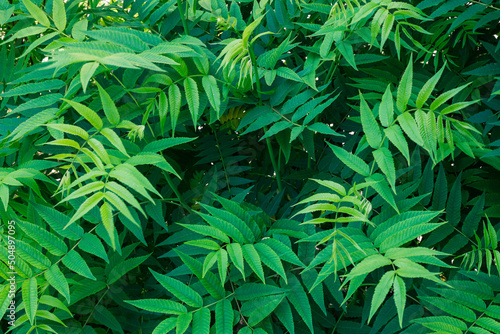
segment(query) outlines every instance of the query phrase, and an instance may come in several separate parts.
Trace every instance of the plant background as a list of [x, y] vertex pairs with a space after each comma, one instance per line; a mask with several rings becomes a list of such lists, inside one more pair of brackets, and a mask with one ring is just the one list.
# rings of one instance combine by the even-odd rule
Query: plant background
[[[10, 302], [8, 280], [0, 285], [1, 333], [391, 333], [500, 333], [500, 292], [498, 237], [500, 210], [500, 121], [500, 46], [499, 39], [500, 3], [496, 1], [361, 1], [254, 0], [248, 1], [194, 0], [112, 1], [0, 0], [0, 111], [0, 211], [1, 221], [0, 276], [6, 281], [15, 254], [17, 325], [9, 329], [5, 315]], [[8, 237], [7, 221], [16, 221], [15, 245]]]

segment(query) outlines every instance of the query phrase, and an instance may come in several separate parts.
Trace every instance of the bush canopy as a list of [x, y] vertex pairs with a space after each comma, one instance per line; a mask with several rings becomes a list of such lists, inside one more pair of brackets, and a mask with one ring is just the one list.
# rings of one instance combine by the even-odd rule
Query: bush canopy
[[149, 333], [238, 334], [325, 333], [500, 333], [500, 253], [497, 249], [500, 212], [500, 1], [485, 0], [252, 0], [234, 1], [212, 0], [88, 0], [0, 0], [0, 234], [0, 311], [3, 333]]

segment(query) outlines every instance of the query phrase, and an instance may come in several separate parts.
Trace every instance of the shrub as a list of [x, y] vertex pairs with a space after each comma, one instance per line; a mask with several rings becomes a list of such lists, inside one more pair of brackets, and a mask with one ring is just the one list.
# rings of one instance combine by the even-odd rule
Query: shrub
[[2, 223], [0, 310], [3, 332], [24, 333], [310, 333], [500, 333], [500, 291], [498, 238], [500, 147], [500, 80], [499, 5], [497, 1], [284, 1], [145, 1], [1, 0], [0, 4], [1, 42], [0, 213]]

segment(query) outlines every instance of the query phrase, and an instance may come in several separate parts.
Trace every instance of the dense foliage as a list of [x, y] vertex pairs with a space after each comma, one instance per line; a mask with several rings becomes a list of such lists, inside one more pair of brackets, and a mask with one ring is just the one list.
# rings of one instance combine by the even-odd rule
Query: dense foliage
[[[498, 236], [500, 212], [500, 42], [500, 5], [498, 1], [417, 0], [396, 2], [387, 0], [245, 0], [240, 2], [216, 0], [0, 1], [0, 106], [0, 198], [1, 202], [0, 297], [1, 332], [28, 333], [298, 333], [500, 333], [500, 290]], [[16, 323], [10, 327], [6, 315], [14, 295]], [[8, 280], [15, 270], [15, 284]]]

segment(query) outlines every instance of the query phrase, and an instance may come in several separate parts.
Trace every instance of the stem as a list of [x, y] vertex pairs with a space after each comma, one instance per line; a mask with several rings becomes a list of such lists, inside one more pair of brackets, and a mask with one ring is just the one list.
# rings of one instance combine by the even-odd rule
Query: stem
[[[266, 142], [268, 149], [269, 155], [275, 172], [278, 185], [279, 192], [283, 191], [282, 190], [282, 185], [280, 172], [275, 158], [273, 148], [269, 137], [267, 137]], [[262, 105], [261, 87], [260, 84], [257, 65], [256, 63], [256, 59], [254, 54], [252, 45], [250, 45], [248, 49], [251, 60], [255, 78], [256, 78], [256, 84], [257, 92], [259, 99], [259, 105]], [[269, 132], [266, 125], [264, 128], [265, 133]]]
[[[276, 180], [277, 178], [279, 192], [283, 191], [282, 190], [282, 186], [280, 172], [275, 159], [273, 147], [272, 147], [269, 136], [266, 138], [266, 142], [268, 149], [268, 150], [272, 165], [276, 175]], [[263, 130], [267, 133], [268, 129], [266, 125]]]
[[[177, 0], [178, 9], [180, 14], [181, 19], [184, 29], [184, 33], [185, 35], [189, 35], [189, 30], [188, 28], [186, 19], [184, 13], [181, 8], [181, 0]], [[187, 9], [187, 4], [186, 7]]]

